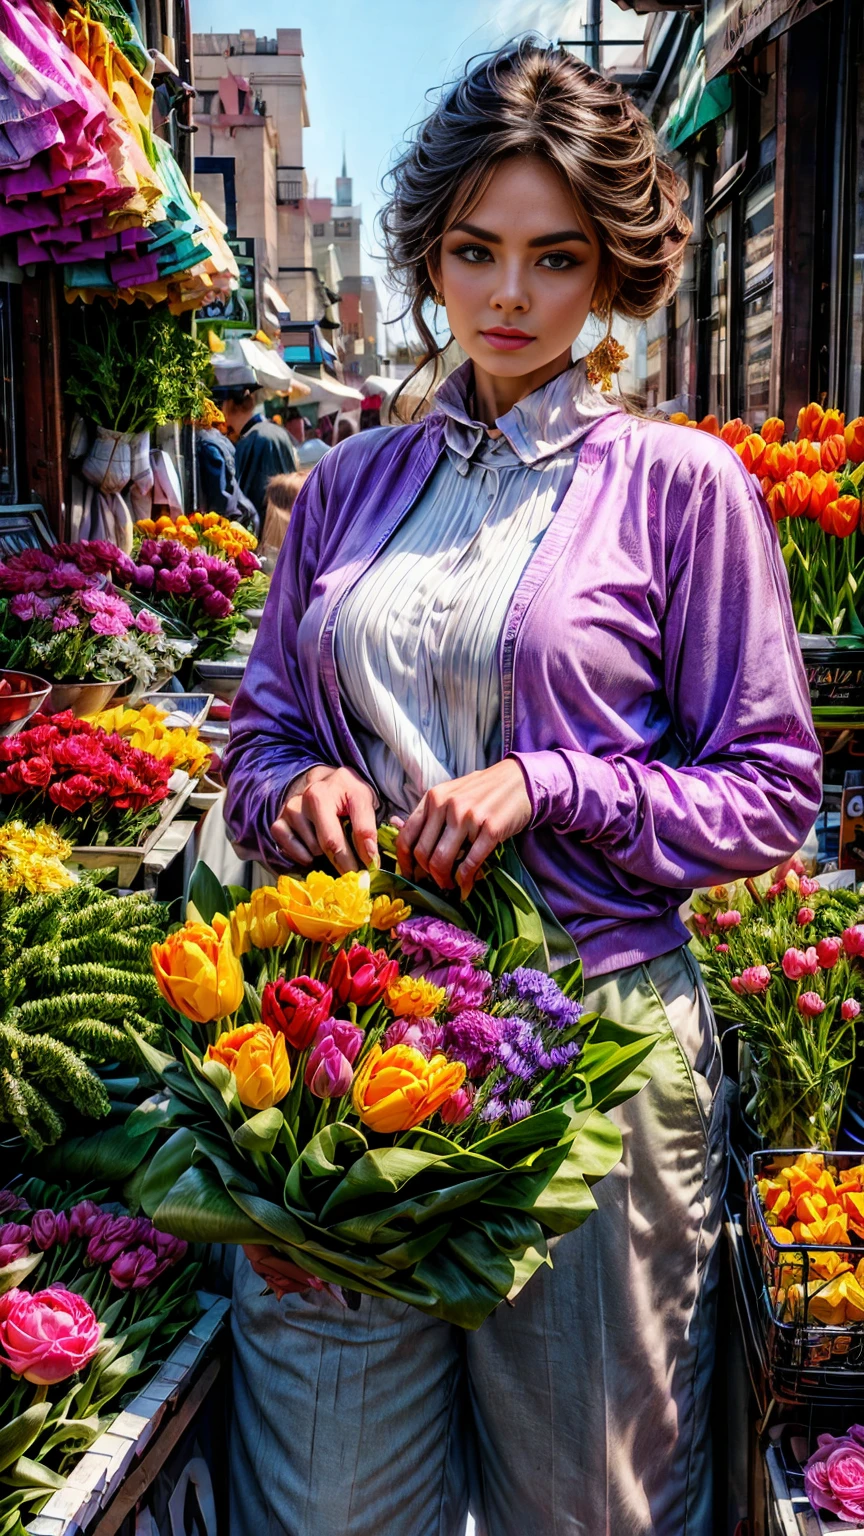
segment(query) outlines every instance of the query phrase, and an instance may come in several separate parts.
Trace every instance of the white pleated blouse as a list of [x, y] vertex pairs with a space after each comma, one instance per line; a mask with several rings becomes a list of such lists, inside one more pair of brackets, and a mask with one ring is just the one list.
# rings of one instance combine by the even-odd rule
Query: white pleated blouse
[[499, 758], [501, 738], [499, 640], [517, 584], [570, 484], [581, 438], [610, 407], [587, 382], [582, 364], [567, 370], [496, 421], [502, 436], [494, 437], [469, 414], [467, 393], [471, 386], [470, 362], [449, 376], [436, 394], [437, 407], [446, 414], [446, 452], [417, 504], [342, 603], [335, 630], [337, 671], [344, 703], [386, 813], [408, 814], [432, 786], [487, 766]]

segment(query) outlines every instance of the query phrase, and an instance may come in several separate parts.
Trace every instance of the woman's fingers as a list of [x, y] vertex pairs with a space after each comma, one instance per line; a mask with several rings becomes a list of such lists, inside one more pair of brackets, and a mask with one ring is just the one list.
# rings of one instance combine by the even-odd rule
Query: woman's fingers
[[402, 875], [409, 880], [413, 879], [415, 874], [413, 853], [415, 843], [422, 830], [425, 820], [428, 796], [424, 795], [414, 810], [403, 822], [400, 828], [395, 847], [395, 851]]
[[[424, 848], [423, 856], [428, 858], [428, 870], [430, 875], [442, 889], [450, 889], [453, 885], [453, 867], [466, 840], [470, 840], [470, 829], [463, 821], [454, 821], [452, 825], [445, 825], [435, 845], [427, 855]], [[425, 831], [415, 850], [415, 858], [419, 860], [419, 850], [426, 836]]]
[[354, 846], [363, 867], [367, 868], [380, 866], [375, 810], [376, 802], [371, 790], [364, 782], [358, 779], [354, 784], [349, 785], [345, 797], [345, 806], [351, 824]]
[[341, 874], [360, 868], [356, 855], [347, 840], [340, 818], [340, 794], [334, 791], [332, 780], [324, 780], [310, 786], [303, 793], [303, 809], [313, 826], [322, 851]]
[[481, 828], [477, 836], [465, 857], [455, 870], [455, 876], [463, 900], [469, 896], [474, 885], [478, 872], [486, 858], [493, 852], [498, 840], [486, 828]]
[[277, 845], [291, 863], [307, 866], [312, 863], [314, 855], [310, 850], [305, 841], [300, 838], [292, 828], [287, 819], [287, 812], [283, 813], [271, 826], [270, 831]]

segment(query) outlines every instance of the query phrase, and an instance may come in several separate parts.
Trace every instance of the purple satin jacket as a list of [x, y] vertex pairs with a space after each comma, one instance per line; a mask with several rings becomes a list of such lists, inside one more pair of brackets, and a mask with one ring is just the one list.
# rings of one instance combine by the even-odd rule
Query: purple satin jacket
[[[532, 803], [532, 822], [518, 840], [519, 855], [580, 950], [587, 976], [650, 959], [688, 940], [676, 910], [693, 887], [765, 870], [800, 846], [821, 803], [820, 761], [778, 540], [755, 483], [731, 448], [700, 432], [613, 411], [585, 436], [571, 485], [517, 587], [501, 637], [502, 753], [519, 761]], [[227, 760], [227, 829], [239, 847], [276, 870], [288, 867], [269, 831], [293, 778], [315, 763], [346, 764], [371, 780], [339, 697], [333, 632], [341, 601], [416, 501], [443, 450], [443, 416], [434, 412], [420, 425], [369, 431], [344, 441], [317, 465], [298, 497], [245, 677], [233, 707]]]

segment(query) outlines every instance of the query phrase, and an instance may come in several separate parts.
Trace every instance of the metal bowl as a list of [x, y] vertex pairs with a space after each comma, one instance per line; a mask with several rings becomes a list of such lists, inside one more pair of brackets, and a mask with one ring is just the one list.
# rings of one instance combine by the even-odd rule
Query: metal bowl
[[51, 691], [51, 684], [42, 678], [30, 673], [14, 670], [0, 670], [0, 681], [8, 684], [9, 692], [4, 688], [0, 693], [0, 737], [10, 736], [23, 729], [26, 723], [44, 704]]

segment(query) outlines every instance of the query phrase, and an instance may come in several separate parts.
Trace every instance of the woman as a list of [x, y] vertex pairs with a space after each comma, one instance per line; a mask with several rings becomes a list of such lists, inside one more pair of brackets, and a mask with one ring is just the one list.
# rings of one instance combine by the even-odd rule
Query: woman
[[[298, 501], [246, 679], [233, 710], [228, 822], [234, 836], [272, 868], [303, 867], [323, 852], [340, 871], [374, 862], [376, 817], [400, 817], [399, 864], [466, 893], [494, 844], [515, 836], [523, 862], [582, 951], [587, 1005], [657, 1038], [645, 1089], [616, 1113], [625, 1141], [621, 1166], [598, 1186], [599, 1212], [555, 1247], [554, 1262], [472, 1336], [406, 1308], [364, 1298], [357, 1314], [311, 1292], [276, 1302], [241, 1259], [235, 1293], [237, 1360], [234, 1529], [308, 1536], [454, 1536], [463, 1530], [467, 1498], [487, 1536], [710, 1536], [708, 1415], [723, 1156], [721, 1072], [712, 1020], [676, 910], [691, 887], [765, 869], [797, 848], [819, 805], [819, 760], [776, 537], [756, 485], [733, 452], [715, 438], [630, 414], [593, 389], [570, 347], [590, 314], [646, 316], [671, 296], [687, 232], [680, 183], [656, 157], [651, 127], [618, 88], [562, 52], [522, 42], [474, 68], [441, 101], [398, 166], [384, 225], [393, 270], [406, 282], [418, 331], [432, 344], [423, 304], [439, 301], [470, 361], [448, 379], [424, 422], [346, 440], [315, 470]], [[254, 1262], [279, 1290], [303, 1280], [260, 1252]], [[595, 371], [616, 360], [600, 349]]]

